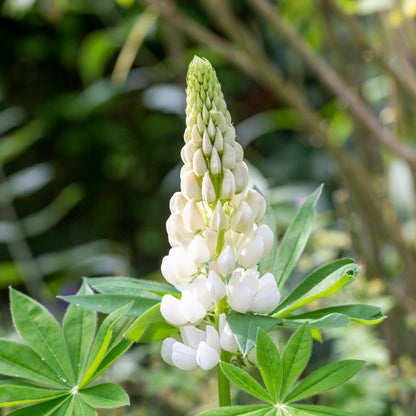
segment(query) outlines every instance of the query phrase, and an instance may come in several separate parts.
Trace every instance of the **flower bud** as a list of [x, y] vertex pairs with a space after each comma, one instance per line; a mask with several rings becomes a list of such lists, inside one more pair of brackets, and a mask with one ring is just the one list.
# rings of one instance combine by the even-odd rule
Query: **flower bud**
[[274, 235], [271, 229], [265, 224], [261, 224], [256, 231], [256, 235], [258, 235], [262, 238], [264, 246], [264, 249], [262, 257], [267, 254], [273, 245], [274, 239]]
[[187, 200], [181, 192], [175, 192], [172, 196], [169, 204], [170, 210], [172, 214], [179, 212], [181, 213], [183, 210], [187, 202]]
[[199, 112], [197, 115], [197, 122], [199, 133], [202, 135], [206, 127], [205, 123], [203, 121], [201, 113]]
[[201, 145], [202, 141], [202, 136], [199, 131], [198, 128], [199, 127], [195, 124], [192, 129], [191, 137], [194, 145], [198, 147]]
[[254, 190], [249, 189], [244, 197], [244, 199], [249, 205], [254, 215], [254, 222], [258, 221], [263, 217], [266, 210], [266, 203], [264, 199], [261, 194]]
[[221, 161], [216, 148], [214, 147], [213, 146], [212, 150], [210, 162], [210, 170], [212, 174], [217, 174], [221, 173]]
[[161, 314], [166, 321], [172, 325], [176, 326], [180, 326], [185, 325], [188, 321], [186, 317], [182, 314], [180, 306], [181, 302], [180, 299], [178, 299], [169, 294], [163, 296], [160, 307]]
[[186, 229], [184, 225], [182, 214], [178, 212], [171, 215], [168, 219], [166, 223], [166, 227], [168, 234], [170, 244], [174, 247], [177, 246], [182, 245], [186, 246], [190, 243], [193, 238], [193, 234]]
[[228, 200], [233, 198], [235, 194], [235, 180], [234, 176], [230, 170], [228, 169], [223, 169], [223, 179], [221, 189], [221, 199], [224, 200]]
[[174, 366], [172, 359], [172, 357], [173, 345], [178, 342], [178, 341], [173, 338], [169, 337], [164, 339], [162, 344], [161, 351], [161, 355], [163, 360], [170, 365]]
[[212, 230], [208, 228], [204, 231], [203, 235], [204, 235], [205, 242], [211, 254], [211, 257], [214, 257], [216, 252], [218, 239], [218, 232]]
[[198, 365], [196, 359], [196, 350], [190, 347], [179, 342], [175, 342], [172, 347], [172, 358], [171, 360], [175, 366], [184, 371], [189, 371], [195, 369]]
[[233, 147], [228, 144], [226, 144], [225, 142], [222, 157], [223, 168], [233, 169], [235, 165], [235, 153]]
[[226, 291], [226, 287], [223, 281], [222, 280], [215, 271], [216, 270], [210, 270], [209, 274], [208, 275], [207, 287], [208, 291], [210, 297], [213, 302], [218, 303], [225, 295]]
[[187, 230], [191, 232], [195, 233], [200, 230], [206, 226], [204, 219], [200, 212], [194, 199], [190, 199], [186, 204], [183, 212], [183, 216], [184, 224]]
[[199, 181], [194, 171], [190, 171], [185, 173], [181, 179], [181, 190], [185, 197], [190, 200], [193, 199], [197, 200], [201, 200], [201, 189]]
[[233, 149], [234, 147], [235, 157], [235, 161], [238, 163], [243, 161], [244, 154], [242, 146], [237, 142], [234, 142]]
[[212, 151], [212, 144], [207, 131], [206, 129], [203, 134], [202, 145], [202, 149], [204, 154], [206, 155], [210, 155]]
[[187, 163], [191, 163], [193, 159], [193, 156], [197, 149], [197, 147], [192, 142], [188, 142], [182, 149], [181, 152], [181, 156], [182, 160], [185, 164]]
[[202, 176], [208, 171], [208, 168], [206, 164], [205, 158], [204, 156], [201, 148], [197, 149], [193, 155], [192, 163], [193, 167], [193, 168], [196, 174], [201, 177]]
[[201, 188], [202, 196], [203, 200], [208, 203], [214, 202], [216, 200], [216, 196], [215, 189], [208, 172], [206, 172], [203, 178], [202, 185], [202, 190]]
[[210, 117], [207, 130], [210, 138], [214, 139], [216, 131], [214, 124], [211, 118]]
[[251, 305], [250, 310], [256, 313], [260, 313], [264, 314], [272, 312], [280, 303], [280, 293], [274, 277], [271, 273], [266, 273], [259, 281], [258, 289], [254, 297]]
[[229, 325], [226, 320], [226, 316], [223, 312], [219, 317], [219, 326], [220, 342], [221, 348], [228, 352], [235, 353], [238, 351], [238, 345], [235, 337]]
[[188, 248], [188, 255], [192, 262], [196, 264], [201, 264], [206, 262], [210, 260], [211, 256], [210, 252], [202, 236], [197, 234], [190, 244]]
[[254, 217], [252, 212], [248, 204], [244, 201], [242, 201], [239, 207], [233, 216], [231, 222], [231, 226], [232, 230], [237, 232], [244, 233], [250, 232], [252, 230], [254, 222]]
[[197, 272], [197, 268], [193, 262], [189, 258], [185, 250], [182, 246], [177, 246], [179, 247], [174, 247], [169, 251], [169, 255], [164, 257], [162, 261], [161, 270], [163, 275], [168, 282], [175, 286], [177, 286], [184, 283], [188, 283], [192, 280], [192, 276]]
[[221, 129], [216, 129], [216, 133], [214, 143], [214, 145], [218, 152], [220, 152], [222, 151], [224, 146], [224, 142], [222, 134], [220, 130]]
[[226, 130], [223, 134], [224, 142], [232, 146], [234, 145], [235, 141], [235, 130], [233, 126], [232, 125], [228, 125]]
[[226, 245], [221, 252], [221, 253], [218, 257], [216, 262], [217, 264], [217, 268], [220, 274], [224, 277], [228, 276], [234, 269], [236, 260], [233, 251], [229, 245]]
[[239, 163], [237, 163], [232, 171], [233, 174], [235, 179], [236, 193], [242, 192], [246, 187], [248, 183], [248, 170], [247, 165], [243, 162]]
[[184, 135], [184, 139], [185, 143], [189, 143], [192, 139], [192, 131], [190, 127], [187, 127], [185, 130]]
[[211, 217], [209, 225], [211, 229], [215, 230], [216, 231], [220, 231], [226, 229], [228, 226], [228, 219], [225, 213], [224, 212], [223, 207], [220, 201], [221, 200], [218, 200], [214, 211]]
[[243, 280], [243, 281], [234, 278], [235, 274], [233, 274], [229, 282], [228, 282], [226, 290], [228, 303], [234, 311], [242, 313], [246, 313], [248, 311], [252, 301], [254, 294], [248, 282]]
[[[220, 355], [218, 351], [217, 351], [207, 343], [204, 341], [200, 343], [197, 351], [196, 358], [197, 364], [203, 369], [208, 371], [214, 368], [220, 361]], [[212, 328], [212, 326], [208, 326], [207, 328]]]
[[263, 255], [264, 249], [264, 244], [261, 236], [257, 235], [247, 246], [243, 248], [238, 257], [238, 263], [242, 266], [246, 268], [250, 268], [256, 265], [259, 261]]

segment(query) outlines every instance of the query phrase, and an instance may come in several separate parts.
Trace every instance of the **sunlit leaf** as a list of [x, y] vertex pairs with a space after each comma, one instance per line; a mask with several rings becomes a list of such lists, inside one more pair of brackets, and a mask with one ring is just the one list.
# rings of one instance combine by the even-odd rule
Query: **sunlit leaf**
[[64, 396], [59, 398], [39, 403], [16, 410], [8, 414], [8, 416], [34, 416], [38, 415], [47, 416], [55, 416], [55, 412], [60, 408], [69, 400], [71, 400], [71, 398], [67, 396]]
[[265, 415], [261, 412], [269, 412], [274, 407], [267, 405], [253, 405], [251, 406], [227, 406], [215, 409], [208, 410], [204, 412], [199, 414], [198, 416], [233, 416], [244, 415], [251, 416], [256, 415], [254, 416]]
[[353, 414], [342, 410], [327, 407], [314, 405], [291, 405], [287, 407], [290, 408], [293, 415], [296, 416], [357, 416]]
[[79, 394], [83, 401], [95, 408], [111, 408], [129, 405], [129, 398], [125, 391], [119, 386], [115, 384], [111, 383], [104, 383], [88, 388], [80, 390]]

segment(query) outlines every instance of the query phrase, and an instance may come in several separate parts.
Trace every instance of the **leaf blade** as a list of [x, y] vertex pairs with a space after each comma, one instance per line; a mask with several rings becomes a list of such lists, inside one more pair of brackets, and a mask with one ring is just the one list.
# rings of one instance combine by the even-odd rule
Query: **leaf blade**
[[[303, 411], [302, 415], [321, 416], [357, 416], [352, 413], [337, 409], [324, 406], [312, 405], [292, 405], [288, 407], [292, 408], [291, 409]], [[294, 412], [294, 416], [302, 416], [298, 411], [298, 413]]]
[[230, 416], [247, 415], [251, 412], [267, 409], [271, 409], [271, 406], [267, 405], [251, 405], [247, 406], [227, 406], [215, 409], [211, 409], [203, 412], [197, 416]]
[[103, 383], [95, 386], [80, 390], [79, 394], [83, 401], [92, 407], [97, 408], [111, 408], [129, 405], [130, 403], [129, 398], [127, 394], [119, 385], [111, 383]]
[[61, 407], [66, 400], [68, 400], [68, 397], [60, 397], [60, 398], [47, 401], [33, 405], [22, 408], [12, 412], [7, 416], [32, 416], [37, 415], [48, 416], [53, 415], [55, 411]]

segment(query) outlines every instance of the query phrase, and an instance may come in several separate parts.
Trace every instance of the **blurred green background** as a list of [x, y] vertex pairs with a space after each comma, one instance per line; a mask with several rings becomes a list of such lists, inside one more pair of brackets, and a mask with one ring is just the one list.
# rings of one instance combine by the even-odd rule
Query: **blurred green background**
[[[324, 344], [316, 343], [311, 368], [342, 358], [366, 359], [369, 365], [349, 384], [316, 399], [316, 403], [333, 405], [363, 416], [410, 416], [416, 414], [416, 251], [415, 143], [416, 125], [416, 0], [202, 0], [198, 1], [148, 0], [4, 0], [0, 9], [0, 336], [12, 336], [7, 288], [10, 284], [47, 304], [59, 317], [66, 306], [53, 300], [56, 294], [74, 294], [83, 276], [127, 275], [161, 280], [159, 265], [169, 248], [164, 225], [169, 214], [168, 199], [179, 188], [180, 150], [183, 144], [186, 68], [194, 54], [208, 58], [215, 67], [250, 169], [251, 181], [267, 195], [275, 213], [280, 238], [302, 199], [321, 183], [326, 183], [313, 234], [290, 285], [294, 286], [311, 268], [341, 256], [352, 256], [363, 266], [361, 278], [330, 302], [345, 303], [359, 302], [379, 305], [390, 318], [376, 328], [351, 327], [322, 333]], [[205, 372], [184, 373], [160, 362], [158, 345], [145, 345], [132, 349], [104, 377], [120, 382], [131, 394], [132, 408], [99, 413], [103, 415], [191, 415], [216, 404], [216, 382]], [[278, 332], [274, 334], [283, 342], [290, 333]], [[242, 404], [247, 399], [241, 393], [236, 399]]]

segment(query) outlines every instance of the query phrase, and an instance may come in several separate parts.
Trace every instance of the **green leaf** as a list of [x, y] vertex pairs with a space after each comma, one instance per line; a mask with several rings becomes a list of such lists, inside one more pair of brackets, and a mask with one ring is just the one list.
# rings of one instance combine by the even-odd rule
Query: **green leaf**
[[220, 365], [221, 369], [228, 379], [238, 387], [242, 390], [257, 398], [266, 402], [272, 404], [274, 403], [273, 399], [257, 381], [247, 373], [241, 369], [230, 364], [225, 362], [221, 362]]
[[313, 405], [292, 405], [287, 407], [293, 411], [293, 416], [352, 416], [357, 416], [345, 411], [332, 408], [328, 407]]
[[124, 335], [135, 342], [146, 342], [163, 340], [179, 330], [177, 328], [167, 323], [162, 316], [160, 312], [160, 302], [146, 311], [138, 318], [135, 321], [130, 327]]
[[17, 330], [30, 347], [40, 355], [58, 374], [64, 382], [68, 382], [69, 386], [74, 384], [74, 376], [69, 357], [66, 343], [63, 337], [60, 326], [55, 319], [45, 307], [29, 297], [11, 288], [10, 291], [10, 296], [12, 315], [14, 324]]
[[281, 319], [281, 324], [278, 326], [291, 327], [298, 327], [302, 326], [306, 322], [308, 322], [311, 328], [330, 328], [345, 327], [349, 325], [350, 321], [349, 317], [343, 314], [339, 313], [333, 313], [325, 316], [314, 318], [305, 314], [293, 316]]
[[101, 277], [97, 278], [87, 278], [85, 279], [90, 286], [97, 291], [104, 294], [120, 294], [140, 296], [145, 292], [152, 292], [159, 295], [170, 294], [179, 294], [180, 292], [173, 286], [169, 284], [159, 282], [128, 277]]
[[16, 410], [13, 412], [8, 414], [8, 416], [34, 416], [38, 415], [47, 416], [51, 416], [51, 415], [55, 416], [57, 410], [67, 402], [70, 398], [66, 396], [33, 405], [29, 406]]
[[161, 296], [146, 291], [142, 297], [118, 294], [106, 294], [84, 295], [63, 296], [59, 296], [59, 298], [82, 307], [103, 313], [111, 313], [125, 305], [131, 302], [134, 302], [127, 314], [129, 316], [140, 316], [148, 309], [161, 301]]
[[377, 324], [384, 320], [386, 317], [382, 312], [379, 307], [361, 304], [354, 304], [350, 305], [341, 305], [322, 309], [294, 316], [293, 319], [302, 319], [319, 320], [334, 314], [342, 314], [348, 317], [349, 319], [362, 324]]
[[312, 349], [312, 338], [309, 325], [310, 324], [306, 323], [296, 331], [289, 340], [285, 348], [282, 359], [283, 369], [283, 376], [280, 397], [285, 397], [294, 383], [305, 369], [310, 357]]
[[53, 414], [53, 416], [73, 416], [73, 412], [75, 399], [74, 395], [70, 395], [73, 397], [70, 397], [64, 402], [62, 404]]
[[117, 322], [123, 317], [130, 308], [132, 304], [130, 303], [126, 305], [107, 316], [101, 325], [98, 331], [93, 345], [91, 351], [86, 368], [86, 370], [83, 376], [80, 385], [80, 389], [88, 384], [97, 376], [96, 371], [105, 357], [112, 335], [112, 329]]
[[97, 414], [95, 410], [89, 405], [80, 398], [77, 394], [74, 399], [74, 406], [73, 415], [80, 416], [97, 416]]
[[28, 403], [32, 403], [46, 400], [69, 394], [67, 391], [38, 386], [28, 383], [17, 381], [12, 381], [6, 380], [4, 381], [0, 381], [0, 407], [6, 407]]
[[342, 384], [354, 376], [364, 365], [366, 361], [356, 360], [345, 360], [331, 364], [330, 364], [315, 371], [299, 383], [296, 387], [284, 400], [287, 402], [297, 401], [310, 396], [318, 394], [336, 387], [341, 384]]
[[298, 211], [295, 217], [290, 224], [283, 238], [277, 253], [273, 273], [280, 289], [283, 286], [293, 269], [305, 246], [311, 232], [315, 213], [315, 205], [322, 191], [323, 185], [322, 185], [309, 196]]
[[[72, 304], [68, 308], [63, 321], [63, 332], [67, 343], [68, 349], [75, 375], [76, 384], [78, 384], [82, 375], [95, 334], [97, 322], [96, 312]], [[92, 292], [84, 282], [77, 294], [87, 294]]]
[[269, 336], [261, 328], [258, 331], [256, 346], [257, 346], [257, 359], [264, 383], [271, 396], [277, 401], [279, 397], [279, 393], [282, 379], [282, 364], [279, 352], [276, 346]]
[[0, 339], [0, 374], [8, 376], [23, 378], [39, 383], [60, 387], [68, 387], [49, 366], [44, 360], [41, 360], [40, 356], [29, 347], [21, 343], [15, 341]]
[[250, 313], [244, 314], [233, 312], [227, 315], [227, 321], [235, 336], [241, 352], [245, 355], [255, 346], [258, 329], [260, 328], [267, 332], [268, 332], [279, 323], [279, 320], [271, 317], [251, 314]]
[[311, 274], [302, 282], [296, 288], [277, 308], [273, 313], [275, 317], [285, 317], [293, 311], [298, 309], [316, 299], [328, 296], [338, 291], [357, 277], [359, 273], [360, 267], [348, 259], [342, 259], [331, 263], [317, 270]]
[[198, 416], [227, 416], [250, 415], [258, 415], [258, 413], [254, 413], [252, 412], [264, 411], [268, 411], [274, 407], [267, 405], [252, 405], [250, 406], [227, 406], [215, 409], [211, 409], [199, 414]]
[[119, 385], [111, 383], [104, 383], [88, 388], [80, 390], [79, 394], [83, 401], [95, 408], [111, 408], [129, 405], [129, 398], [127, 394]]

